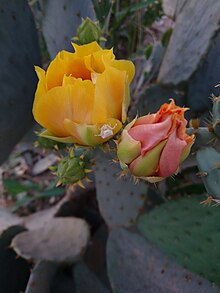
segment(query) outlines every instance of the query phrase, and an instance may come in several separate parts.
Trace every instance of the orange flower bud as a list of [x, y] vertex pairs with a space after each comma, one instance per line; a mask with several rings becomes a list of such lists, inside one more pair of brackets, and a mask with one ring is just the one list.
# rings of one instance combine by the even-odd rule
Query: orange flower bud
[[186, 130], [187, 121], [184, 117], [184, 113], [187, 109], [176, 106], [174, 101], [171, 100], [170, 104], [164, 103], [156, 114], [149, 114], [134, 120], [126, 126], [119, 141], [117, 154], [122, 166], [126, 166], [134, 176], [143, 178], [151, 182], [156, 182], [161, 180], [166, 177], [170, 176], [177, 173], [179, 168], [179, 164], [189, 155], [191, 147], [194, 142], [194, 136], [187, 135]]

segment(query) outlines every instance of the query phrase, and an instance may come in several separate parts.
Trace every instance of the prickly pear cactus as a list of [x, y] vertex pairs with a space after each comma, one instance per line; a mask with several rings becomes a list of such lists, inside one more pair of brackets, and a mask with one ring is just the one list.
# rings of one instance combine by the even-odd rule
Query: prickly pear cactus
[[30, 9], [26, 0], [10, 0], [12, 1], [2, 0], [0, 3], [0, 45], [1, 68], [5, 70], [0, 70], [0, 101], [1, 105], [0, 110], [0, 164], [4, 161], [13, 147], [24, 134], [32, 125], [33, 121], [31, 112], [34, 94], [36, 87], [37, 79], [33, 69], [34, 64], [40, 65], [40, 57], [37, 34], [32, 15]]
[[81, 22], [81, 17], [86, 18], [87, 16], [94, 20], [95, 14], [93, 8], [91, 0], [78, 1], [70, 0], [48, 0], [43, 2], [43, 6], [44, 16], [42, 20], [42, 29], [45, 40], [46, 40], [47, 48], [51, 57], [54, 58], [57, 53], [62, 49], [69, 50], [73, 51], [71, 44], [71, 38], [76, 35], [77, 28]]
[[220, 258], [219, 241], [220, 243], [220, 233], [219, 226], [220, 216], [219, 209], [211, 207], [205, 207], [199, 204], [203, 198], [199, 197], [200, 198], [184, 198], [177, 200], [168, 202], [153, 210], [148, 214], [142, 215], [138, 221], [138, 227], [144, 236], [156, 243], [159, 248], [168, 255], [174, 258], [184, 267], [204, 277], [210, 281], [220, 285], [220, 263], [216, 260]]
[[187, 100], [187, 104], [193, 112], [202, 112], [206, 110], [211, 108], [211, 104], [210, 93], [212, 93], [216, 95], [220, 95], [220, 87], [213, 87], [219, 83], [220, 59], [215, 57], [220, 55], [220, 34], [219, 32], [212, 42], [210, 49], [207, 56], [203, 61], [201, 66], [197, 70], [190, 80], [188, 85]]
[[187, 0], [162, 0], [162, 6], [165, 13], [167, 15], [175, 19], [182, 10], [184, 6], [187, 2]]
[[109, 227], [120, 226], [129, 226], [133, 225], [138, 215], [139, 215], [143, 208], [148, 188], [146, 182], [141, 182], [135, 185], [133, 181], [129, 176], [123, 178], [119, 178], [121, 170], [119, 166], [112, 162], [112, 158], [100, 152], [96, 155], [95, 175], [97, 198], [100, 211], [105, 221]]
[[170, 97], [171, 99], [172, 97], [179, 106], [184, 106], [185, 102], [183, 95], [179, 92], [171, 88], [163, 87], [162, 85], [156, 84], [152, 84], [154, 85], [150, 85], [140, 97], [136, 106], [132, 114], [135, 114], [132, 116], [135, 116], [138, 112], [138, 115], [145, 115], [150, 112], [151, 113], [156, 112], [160, 108], [161, 104], [168, 102], [169, 102]]
[[215, 149], [211, 147], [207, 147], [198, 151], [196, 156], [197, 160], [198, 167], [204, 184], [209, 195], [218, 198], [220, 198], [220, 153], [215, 150]]
[[32, 271], [26, 288], [25, 293], [39, 293], [37, 292], [50, 293], [51, 291], [51, 284], [58, 268], [58, 264], [51, 262], [42, 261], [36, 263]]
[[69, 217], [61, 218], [56, 217], [49, 221], [41, 228], [32, 231], [28, 231], [20, 234], [13, 239], [12, 244], [13, 249], [20, 255], [29, 260], [42, 261], [64, 262], [71, 263], [79, 259], [83, 253], [84, 250], [87, 245], [90, 236], [89, 227], [87, 223], [83, 220], [78, 218]]
[[2, 264], [0, 270], [0, 291], [5, 293], [24, 292], [30, 273], [30, 264], [21, 258], [17, 258], [15, 253], [10, 247], [11, 242], [13, 238], [17, 235], [21, 233], [26, 229], [20, 226], [12, 226], [1, 233], [0, 238], [0, 263]]
[[174, 29], [159, 73], [159, 80], [164, 84], [172, 84], [176, 85], [188, 80], [198, 67], [200, 62], [207, 52], [214, 36], [218, 30], [220, 18], [219, 9], [220, 11], [220, 2], [215, 0], [205, 1], [190, 0], [184, 6], [182, 12], [178, 15]]
[[136, 293], [140, 292], [155, 293], [178, 293], [176, 292], [187, 293], [191, 292], [196, 293], [219, 293], [220, 289], [212, 287], [211, 283], [195, 274], [184, 269], [173, 260], [164, 254], [158, 249], [151, 242], [146, 240], [138, 234], [133, 233], [121, 228], [113, 230], [110, 234], [107, 245], [107, 263], [109, 279], [113, 290], [113, 292], [129, 292]]

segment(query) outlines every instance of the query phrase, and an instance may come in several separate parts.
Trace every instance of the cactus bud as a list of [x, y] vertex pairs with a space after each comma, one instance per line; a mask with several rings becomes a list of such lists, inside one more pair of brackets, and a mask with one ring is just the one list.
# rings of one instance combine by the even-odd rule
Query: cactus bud
[[191, 147], [194, 142], [194, 135], [190, 136], [186, 133], [186, 125], [187, 121], [184, 117], [184, 113], [187, 109], [176, 106], [173, 100], [171, 100], [170, 104], [164, 104], [157, 113], [144, 116], [134, 120], [126, 126], [118, 143], [118, 147], [117, 154], [122, 168], [127, 168], [136, 177], [144, 179], [150, 182], [156, 182], [161, 180], [178, 172], [180, 163], [181, 163], [186, 159], [190, 152]]
[[91, 19], [87, 17], [86, 19], [82, 19], [82, 23], [81, 24], [78, 28], [77, 31], [77, 35], [74, 39], [79, 41], [80, 44], [87, 44], [94, 41], [100, 42], [101, 39], [102, 41], [102, 31], [98, 23], [99, 22], [93, 22]]
[[53, 169], [55, 173], [59, 179], [58, 181], [58, 185], [62, 184], [63, 185], [70, 184], [72, 185], [80, 182], [80, 180], [86, 177], [86, 170], [85, 163], [81, 157], [74, 156], [70, 155], [71, 156], [64, 157], [55, 168], [55, 171], [53, 167]]

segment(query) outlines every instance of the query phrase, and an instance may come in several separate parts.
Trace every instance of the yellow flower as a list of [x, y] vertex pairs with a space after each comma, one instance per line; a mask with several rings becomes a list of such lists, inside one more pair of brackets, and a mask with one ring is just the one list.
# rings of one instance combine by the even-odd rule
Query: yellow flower
[[103, 143], [113, 137], [121, 128], [127, 117], [127, 110], [130, 102], [129, 85], [133, 78], [134, 74], [134, 66], [132, 62], [124, 60], [116, 60], [112, 50], [104, 50], [95, 42], [80, 46], [73, 44], [75, 51], [74, 53], [63, 51], [59, 52], [55, 58], [50, 64], [46, 72], [39, 67], [35, 67], [39, 80], [33, 107], [33, 114], [36, 121], [47, 130], [40, 135], [57, 141], [92, 146]]

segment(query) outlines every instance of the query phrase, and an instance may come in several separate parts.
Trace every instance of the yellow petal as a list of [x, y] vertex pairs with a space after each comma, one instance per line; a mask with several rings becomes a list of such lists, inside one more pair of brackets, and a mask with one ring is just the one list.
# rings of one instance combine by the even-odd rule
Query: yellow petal
[[92, 42], [88, 44], [82, 45], [80, 46], [74, 43], [72, 43], [72, 45], [74, 48], [76, 55], [76, 56], [81, 57], [81, 58], [91, 54], [97, 51], [102, 50], [102, 49], [95, 40], [94, 42]]
[[[100, 144], [102, 144], [110, 139], [120, 130], [122, 126], [121, 122], [115, 119], [109, 119], [103, 124], [90, 125], [84, 124], [78, 124], [68, 119], [65, 119], [64, 123], [65, 127], [68, 132], [73, 138], [74, 142], [80, 145], [94, 146]], [[105, 132], [104, 130], [110, 130]]]
[[94, 86], [90, 80], [83, 81], [79, 79], [76, 79], [73, 85], [69, 85], [60, 87], [56, 87], [50, 90], [36, 103], [34, 116], [37, 122], [56, 136], [61, 137], [69, 135], [66, 130], [63, 124], [65, 119], [67, 118], [78, 123], [91, 123], [92, 115], [91, 111], [93, 107], [94, 93]]
[[101, 73], [105, 70], [106, 66], [112, 62], [114, 58], [113, 50], [112, 49], [110, 50], [101, 50], [94, 53], [85, 57], [85, 64], [88, 69], [92, 72]]
[[113, 118], [117, 119], [121, 121], [122, 117], [122, 104], [126, 94], [126, 71], [121, 71], [112, 67], [108, 67], [103, 73], [98, 76], [96, 81], [95, 88], [95, 98], [94, 105], [93, 120], [93, 124], [98, 123], [105, 123], [107, 118]]
[[62, 86], [71, 85], [73, 85], [75, 82], [76, 80], [77, 79], [71, 76], [68, 76], [64, 75], [63, 78]]
[[113, 66], [113, 67], [118, 69], [122, 71], [126, 71], [128, 75], [128, 79], [129, 83], [130, 84], [133, 79], [135, 72], [135, 68], [134, 64], [130, 61], [126, 60], [114, 60], [111, 62], [111, 66]]
[[71, 75], [72, 77], [86, 79], [91, 79], [91, 74], [89, 70], [85, 66], [83, 58], [79, 58], [73, 53], [65, 51], [60, 51], [55, 58], [50, 64], [47, 70], [46, 75], [46, 80], [48, 89], [50, 89], [57, 86], [61, 86], [62, 84], [64, 75], [69, 76]]
[[41, 68], [37, 66], [35, 66], [35, 70], [37, 74], [39, 80], [37, 88], [35, 95], [35, 97], [33, 107], [33, 116], [35, 112], [36, 105], [38, 101], [42, 96], [46, 94], [47, 90], [46, 81], [45, 71]]
[[71, 91], [70, 95], [72, 100], [71, 99], [72, 118], [71, 120], [77, 123], [81, 123], [92, 124], [92, 113], [94, 102], [94, 95], [95, 89], [93, 84], [92, 81], [88, 80], [84, 80], [84, 81], [77, 79], [74, 84], [72, 88], [71, 86]]

